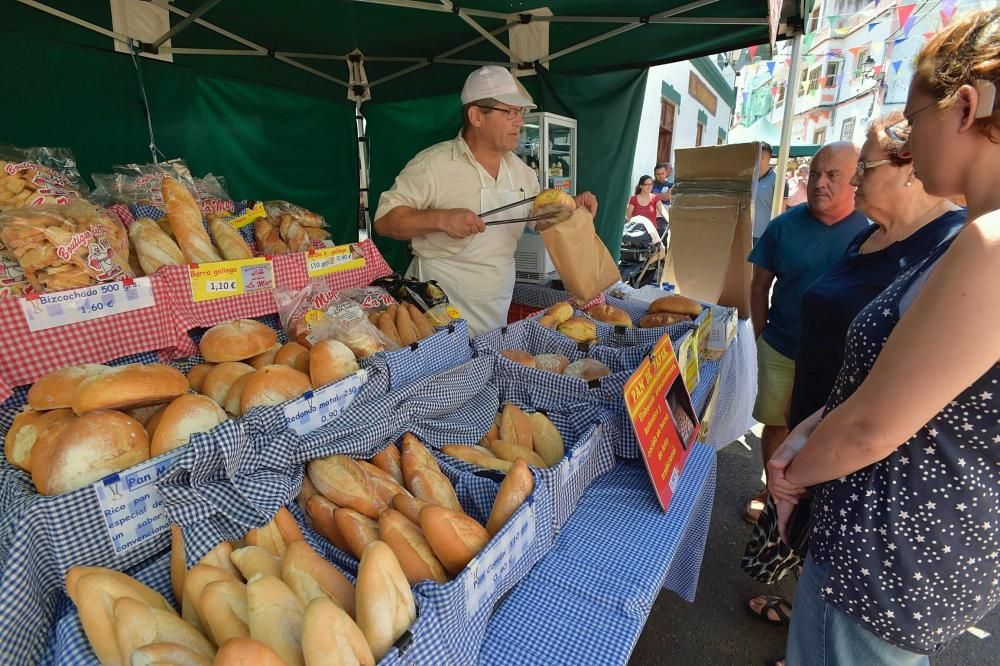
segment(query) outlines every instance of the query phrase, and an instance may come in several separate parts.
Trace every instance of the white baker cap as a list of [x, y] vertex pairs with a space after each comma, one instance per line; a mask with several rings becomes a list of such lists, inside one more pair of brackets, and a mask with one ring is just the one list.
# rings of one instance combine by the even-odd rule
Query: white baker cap
[[481, 67], [472, 72], [466, 80], [461, 95], [461, 100], [463, 105], [485, 99], [491, 98], [508, 105], [531, 109], [535, 108], [532, 99], [507, 69], [494, 65]]

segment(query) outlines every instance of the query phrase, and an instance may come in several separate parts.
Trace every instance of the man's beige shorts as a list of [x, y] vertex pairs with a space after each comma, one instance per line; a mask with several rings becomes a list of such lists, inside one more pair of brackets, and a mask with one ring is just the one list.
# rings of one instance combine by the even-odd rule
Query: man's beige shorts
[[765, 425], [787, 427], [786, 410], [789, 402], [795, 374], [795, 361], [777, 351], [760, 336], [757, 341], [758, 379], [758, 390], [753, 415], [755, 419]]

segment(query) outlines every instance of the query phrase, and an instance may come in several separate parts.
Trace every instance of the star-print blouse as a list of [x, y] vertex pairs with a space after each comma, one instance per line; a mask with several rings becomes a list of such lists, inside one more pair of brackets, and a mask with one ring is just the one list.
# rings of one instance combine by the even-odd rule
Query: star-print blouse
[[[881, 638], [903, 648], [925, 654], [935, 653], [981, 618], [1000, 600], [1000, 382], [1000, 367], [998, 363], [966, 389], [910, 439], [883, 460], [847, 476], [816, 487], [809, 549], [817, 562], [831, 565], [822, 593], [826, 601], [855, 618]], [[950, 245], [950, 239], [903, 274], [856, 316], [849, 329], [844, 363], [827, 406], [827, 413], [847, 399], [864, 380], [901, 315], [901, 304], [909, 289], [920, 281]], [[947, 331], [942, 329], [941, 344], [947, 344]]]

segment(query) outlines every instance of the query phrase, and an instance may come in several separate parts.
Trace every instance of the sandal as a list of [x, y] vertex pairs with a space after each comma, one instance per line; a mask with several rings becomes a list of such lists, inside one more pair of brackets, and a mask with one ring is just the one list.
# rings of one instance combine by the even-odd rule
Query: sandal
[[752, 525], [756, 524], [765, 507], [768, 496], [768, 491], [765, 488], [749, 500], [744, 507], [743, 516], [744, 521]]
[[[790, 619], [791, 605], [786, 599], [776, 596], [766, 596], [762, 595], [751, 599], [748, 609], [754, 616], [758, 617], [763, 621], [776, 626], [788, 626]], [[765, 602], [759, 610], [754, 610], [752, 603], [761, 598], [765, 598]], [[777, 619], [772, 618], [770, 613], [772, 610]]]

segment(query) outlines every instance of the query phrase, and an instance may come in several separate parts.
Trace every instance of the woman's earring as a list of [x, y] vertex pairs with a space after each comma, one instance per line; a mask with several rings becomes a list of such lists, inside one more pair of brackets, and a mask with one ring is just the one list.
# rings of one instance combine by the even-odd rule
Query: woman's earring
[[909, 174], [905, 183], [905, 187], [912, 187], [912, 172], [910, 175]]

